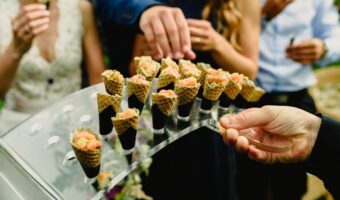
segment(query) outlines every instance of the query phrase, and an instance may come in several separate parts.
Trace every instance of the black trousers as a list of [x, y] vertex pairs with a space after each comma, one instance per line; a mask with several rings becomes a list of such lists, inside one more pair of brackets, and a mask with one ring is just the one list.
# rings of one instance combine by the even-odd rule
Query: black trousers
[[[237, 184], [239, 200], [257, 199], [262, 200], [268, 199], [281, 200], [300, 200], [306, 191], [306, 179], [307, 179], [303, 164], [284, 164], [266, 165], [250, 160], [246, 155], [237, 154]], [[286, 105], [300, 108], [311, 113], [316, 113], [316, 108], [313, 100], [306, 89], [297, 92], [285, 93], [265, 94], [257, 104], [249, 105], [251, 107], [260, 107], [264, 105]]]

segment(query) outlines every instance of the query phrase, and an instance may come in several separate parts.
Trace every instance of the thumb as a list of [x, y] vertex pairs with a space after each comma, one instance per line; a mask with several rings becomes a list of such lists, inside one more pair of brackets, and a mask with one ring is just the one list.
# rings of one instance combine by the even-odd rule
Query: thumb
[[220, 119], [220, 123], [223, 128], [232, 128], [236, 129], [241, 130], [249, 128], [263, 126], [267, 125], [270, 121], [270, 113], [266, 112], [263, 108], [250, 108], [252, 109], [247, 109], [233, 116], [234, 115], [225, 116]]

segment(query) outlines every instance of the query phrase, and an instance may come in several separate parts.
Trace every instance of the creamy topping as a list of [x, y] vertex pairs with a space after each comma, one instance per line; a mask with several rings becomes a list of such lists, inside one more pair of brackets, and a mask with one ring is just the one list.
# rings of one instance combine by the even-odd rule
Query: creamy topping
[[179, 74], [178, 70], [175, 68], [171, 66], [168, 67], [167, 67], [161, 72], [160, 76], [169, 75], [170, 75], [176, 78], [176, 79], [179, 78], [180, 75]]
[[234, 81], [240, 85], [241, 87], [243, 83], [244, 76], [245, 75], [237, 73], [233, 73], [230, 75], [230, 79]]
[[158, 94], [162, 95], [169, 98], [176, 97], [176, 95], [174, 91], [172, 90], [161, 90]]
[[101, 147], [101, 141], [97, 139], [95, 135], [91, 134], [89, 131], [85, 130], [79, 130], [79, 132], [75, 133], [73, 137], [73, 144], [75, 147], [84, 151], [90, 150], [91, 151], [96, 150], [96, 149]]
[[148, 82], [144, 76], [140, 74], [137, 74], [133, 76], [129, 79], [132, 83], [133, 82], [137, 84], [149, 84], [149, 80]]
[[174, 68], [175, 68], [178, 72], [179, 68], [175, 61], [174, 62], [171, 58], [167, 57], [168, 58], [162, 58], [161, 64], [163, 68], [164, 69], [170, 66]]
[[209, 83], [212, 83], [223, 84], [227, 83], [228, 79], [227, 80], [228, 73], [224, 71], [221, 69], [216, 70], [214, 69], [210, 69], [207, 74], [206, 79]]
[[151, 77], [155, 75], [157, 73], [158, 69], [157, 62], [150, 60], [152, 61], [148, 60], [141, 60], [139, 63], [139, 69], [142, 73], [144, 75], [147, 77]]
[[179, 80], [178, 85], [180, 87], [193, 87], [197, 86], [198, 82], [197, 84], [197, 79], [193, 77], [188, 77], [190, 78], [184, 78], [186, 79]]
[[181, 74], [184, 75], [182, 76], [186, 78], [187, 77], [193, 76], [197, 78], [200, 76], [201, 72], [200, 70], [195, 67], [195, 65], [183, 65], [181, 68]]
[[120, 72], [116, 70], [105, 70], [102, 74], [102, 76], [110, 80], [114, 80], [119, 82], [123, 82], [124, 78]]
[[129, 118], [136, 116], [140, 115], [139, 114], [137, 110], [137, 109], [128, 108], [126, 111], [122, 112], [116, 114], [116, 118], [128, 119]]

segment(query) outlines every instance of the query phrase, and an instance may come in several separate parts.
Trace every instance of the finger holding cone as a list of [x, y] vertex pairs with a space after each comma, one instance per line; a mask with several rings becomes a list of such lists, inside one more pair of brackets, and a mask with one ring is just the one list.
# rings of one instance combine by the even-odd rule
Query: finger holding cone
[[92, 130], [90, 129], [78, 129], [71, 133], [69, 142], [71, 144], [76, 156], [82, 167], [85, 173], [88, 178], [92, 178], [96, 177], [99, 173], [100, 169], [101, 157], [101, 147], [102, 145], [98, 134]]

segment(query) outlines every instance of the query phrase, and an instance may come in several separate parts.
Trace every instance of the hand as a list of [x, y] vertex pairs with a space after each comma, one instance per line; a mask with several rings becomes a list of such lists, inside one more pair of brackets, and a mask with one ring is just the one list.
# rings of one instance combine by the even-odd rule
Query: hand
[[266, 16], [264, 17], [268, 20], [270, 20], [272, 19], [276, 16], [287, 6], [294, 1], [292, 0], [267, 0], [265, 4], [263, 5], [262, 10], [262, 14]]
[[18, 14], [12, 22], [13, 38], [13, 44], [16, 50], [17, 51], [22, 54], [26, 53], [30, 48], [32, 44], [33, 38], [42, 33], [48, 29], [49, 25], [49, 11], [46, 10], [46, 6], [41, 4], [30, 4], [22, 7]]
[[149, 45], [152, 50], [154, 58], [158, 60], [163, 57], [171, 56], [171, 58], [180, 59], [182, 58], [193, 59], [196, 57], [195, 53], [191, 50], [190, 35], [189, 29], [183, 13], [179, 8], [174, 8], [163, 6], [154, 6], [147, 9], [142, 13], [141, 18], [139, 24], [140, 28], [143, 32]]
[[[309, 157], [316, 140], [317, 135], [321, 124], [321, 119], [300, 109], [284, 106], [263, 106], [265, 107], [248, 109], [234, 116], [225, 116], [220, 119], [220, 124], [224, 129], [220, 132], [226, 144], [234, 144], [239, 152], [247, 152], [250, 158], [257, 161], [269, 164], [277, 162], [286, 163], [296, 162], [304, 160]], [[240, 135], [240, 131], [249, 128], [253, 128], [256, 132], [251, 137], [265, 144], [270, 145], [280, 144], [283, 140], [291, 142], [291, 147], [290, 151], [282, 153], [273, 153], [260, 150], [250, 144], [245, 136]]]
[[312, 40], [307, 40], [295, 45], [289, 45], [286, 50], [287, 56], [289, 58], [293, 60], [302, 64], [310, 64], [314, 63], [320, 59], [325, 53], [326, 49], [325, 50], [323, 42], [319, 39], [310, 39]]
[[215, 31], [210, 22], [209, 22], [205, 20], [189, 19], [187, 20], [189, 27], [190, 33], [192, 46], [193, 48], [194, 49], [202, 51], [209, 51], [215, 49], [215, 48], [218, 43], [219, 36], [220, 37], [222, 37], [219, 33]]

